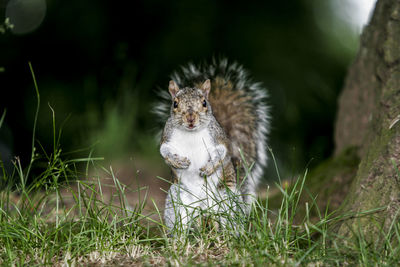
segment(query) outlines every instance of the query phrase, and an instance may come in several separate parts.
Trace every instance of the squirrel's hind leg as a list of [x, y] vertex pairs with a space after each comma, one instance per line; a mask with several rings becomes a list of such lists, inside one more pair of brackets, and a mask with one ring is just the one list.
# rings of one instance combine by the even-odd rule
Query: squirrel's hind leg
[[224, 229], [229, 231], [238, 232], [243, 221], [244, 212], [242, 208], [243, 204], [243, 198], [241, 194], [238, 190], [232, 189], [225, 185], [225, 188], [219, 188], [213, 198], [215, 200], [214, 204], [210, 207], [218, 220], [220, 230]]
[[190, 193], [186, 192], [179, 184], [172, 184], [169, 190], [167, 195], [164, 213], [164, 220], [169, 234], [175, 236], [186, 232], [198, 221], [194, 220], [199, 216], [198, 208], [190, 203]]

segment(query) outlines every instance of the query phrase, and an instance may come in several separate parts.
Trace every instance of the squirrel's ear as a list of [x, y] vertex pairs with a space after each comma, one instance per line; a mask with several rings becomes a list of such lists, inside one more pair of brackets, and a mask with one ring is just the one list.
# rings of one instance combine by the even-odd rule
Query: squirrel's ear
[[172, 97], [174, 98], [179, 90], [179, 88], [177, 84], [172, 80], [169, 83], [169, 91]]
[[208, 99], [208, 96], [211, 88], [211, 84], [209, 79], [208, 79], [202, 84], [201, 89], [203, 92], [206, 98]]

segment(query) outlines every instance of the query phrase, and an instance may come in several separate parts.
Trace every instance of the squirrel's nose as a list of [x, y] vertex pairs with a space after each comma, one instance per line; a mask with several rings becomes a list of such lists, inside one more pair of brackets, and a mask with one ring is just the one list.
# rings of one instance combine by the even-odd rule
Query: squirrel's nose
[[186, 117], [186, 118], [189, 123], [193, 123], [195, 119], [194, 115], [192, 114], [194, 113], [189, 113]]

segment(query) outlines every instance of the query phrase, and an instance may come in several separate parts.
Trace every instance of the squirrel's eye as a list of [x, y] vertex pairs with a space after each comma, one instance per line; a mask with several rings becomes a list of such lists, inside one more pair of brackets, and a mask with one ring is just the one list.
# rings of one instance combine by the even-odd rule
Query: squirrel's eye
[[206, 100], [203, 100], [203, 104], [202, 102], [203, 107], [206, 107], [207, 105]]
[[175, 100], [173, 104], [175, 109], [176, 107], [177, 109], [178, 105], [177, 100], [176, 102]]

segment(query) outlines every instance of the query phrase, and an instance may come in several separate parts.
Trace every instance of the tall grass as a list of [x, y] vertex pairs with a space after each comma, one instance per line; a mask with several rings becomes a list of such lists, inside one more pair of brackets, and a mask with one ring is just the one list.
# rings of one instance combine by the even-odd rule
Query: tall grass
[[[337, 236], [331, 227], [333, 223], [355, 214], [338, 216], [318, 209], [316, 197], [312, 197], [311, 203], [303, 203], [300, 196], [305, 193], [307, 171], [292, 182], [291, 187], [283, 186], [281, 181], [275, 185], [279, 189], [280, 203], [278, 207], [272, 206], [269, 197], [256, 201], [250, 214], [246, 215], [239, 211], [230, 218], [233, 224], [241, 225], [241, 232], [236, 228], [214, 228], [200, 227], [193, 231], [184, 232], [179, 238], [169, 237], [162, 218], [163, 207], [158, 207], [154, 202], [154, 210], [160, 220], [155, 220], [143, 211], [145, 200], [133, 207], [127, 203], [126, 194], [127, 190], [137, 190], [147, 194], [140, 188], [131, 189], [121, 183], [112, 168], [104, 168], [101, 164], [101, 158], [93, 158], [89, 150], [87, 158], [68, 159], [62, 152], [59, 143], [61, 131], [57, 133], [55, 123], [55, 112], [51, 109], [53, 116], [53, 148], [50, 152], [35, 149], [38, 143], [33, 135], [32, 146], [32, 157], [28, 166], [23, 167], [17, 158], [14, 162], [14, 170], [9, 174], [2, 168], [1, 172], [7, 181], [17, 181], [15, 185], [9, 184], [0, 192], [0, 265], [58, 265], [93, 264], [126, 265], [130, 264], [185, 265], [199, 264], [218, 265], [326, 266], [361, 265], [392, 266], [400, 263], [400, 226], [398, 221], [393, 222], [388, 233], [383, 233], [385, 240], [381, 248], [368, 243], [361, 233], [356, 234], [356, 242]], [[112, 201], [107, 202], [101, 181], [105, 175], [110, 178], [116, 191]], [[46, 162], [46, 166], [41, 173], [30, 172], [31, 166], [37, 161]], [[318, 220], [311, 220], [310, 215], [312, 210], [317, 210]], [[35, 81], [35, 86], [39, 105], [40, 95]], [[298, 213], [301, 205], [305, 206], [304, 213]], [[5, 116], [3, 112], [0, 127]]]

